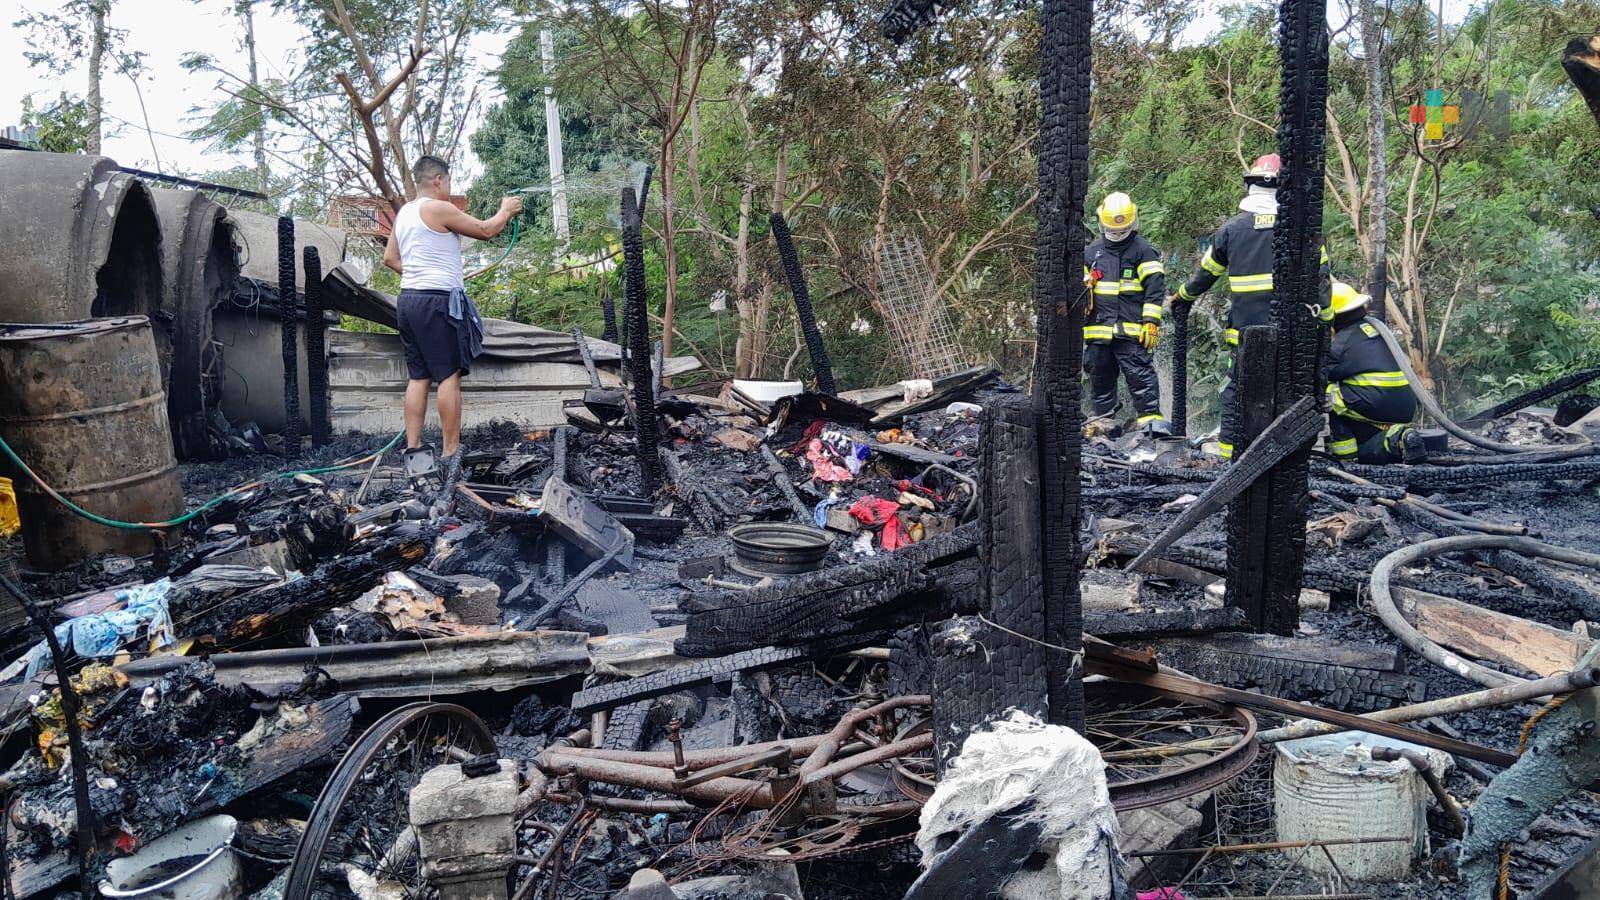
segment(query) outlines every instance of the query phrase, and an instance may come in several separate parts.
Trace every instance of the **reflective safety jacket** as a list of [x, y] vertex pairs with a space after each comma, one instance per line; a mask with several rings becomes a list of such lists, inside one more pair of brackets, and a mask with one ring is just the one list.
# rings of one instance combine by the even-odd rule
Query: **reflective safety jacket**
[[1093, 311], [1083, 328], [1086, 341], [1109, 341], [1119, 337], [1138, 341], [1145, 323], [1159, 323], [1162, 319], [1165, 294], [1165, 270], [1157, 250], [1141, 235], [1136, 232], [1120, 242], [1110, 243], [1102, 236], [1088, 245], [1084, 253], [1085, 278], [1097, 269], [1102, 275], [1092, 288]]
[[1352, 314], [1348, 322], [1342, 317], [1336, 323], [1326, 362], [1327, 393], [1334, 414], [1381, 426], [1410, 422], [1417, 414], [1417, 401], [1393, 355], [1374, 325], [1364, 317]]
[[[1238, 345], [1240, 329], [1251, 326], [1271, 324], [1271, 309], [1274, 296], [1273, 273], [1273, 229], [1277, 216], [1271, 213], [1240, 212], [1228, 220], [1218, 229], [1192, 277], [1178, 290], [1178, 296], [1186, 300], [1196, 300], [1226, 274], [1232, 298], [1226, 337], [1228, 345]], [[1332, 312], [1325, 290], [1319, 317], [1324, 321], [1331, 321]], [[1320, 271], [1325, 278], [1329, 272], [1327, 251], [1324, 246], [1320, 252]]]

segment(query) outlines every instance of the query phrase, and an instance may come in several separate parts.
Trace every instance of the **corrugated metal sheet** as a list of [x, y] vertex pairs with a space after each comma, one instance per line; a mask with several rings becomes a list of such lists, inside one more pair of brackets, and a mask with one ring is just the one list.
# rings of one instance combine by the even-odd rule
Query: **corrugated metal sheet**
[[[331, 416], [335, 432], [389, 433], [403, 428], [402, 400], [407, 378], [398, 334], [333, 331], [329, 333], [329, 384]], [[577, 363], [545, 361], [521, 361], [487, 356], [479, 359], [463, 383], [463, 425], [469, 427], [501, 418], [529, 428], [545, 428], [566, 424], [563, 401], [581, 397], [590, 384], [584, 367]], [[611, 387], [620, 383], [614, 372], [603, 367], [599, 372], [603, 384]], [[437, 426], [436, 412], [430, 401], [428, 425]]]

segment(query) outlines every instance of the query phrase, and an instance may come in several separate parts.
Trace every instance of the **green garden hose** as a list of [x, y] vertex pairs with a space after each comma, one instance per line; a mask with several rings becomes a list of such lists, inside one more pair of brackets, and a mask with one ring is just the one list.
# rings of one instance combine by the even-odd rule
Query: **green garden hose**
[[272, 480], [296, 477], [300, 475], [317, 475], [355, 467], [369, 463], [394, 447], [404, 437], [401, 432], [376, 452], [358, 459], [325, 467], [293, 470], [266, 477], [235, 488], [176, 518], [160, 522], [128, 522], [107, 518], [84, 509], [62, 495], [39, 476], [21, 459], [4, 439], [0, 437], [0, 451], [48, 495], [79, 516], [100, 525], [131, 530], [143, 530], [167, 528], [183, 525], [229, 499]]
[[503, 255], [487, 266], [470, 277], [474, 278], [480, 277], [496, 268], [509, 257], [518, 240], [520, 228], [520, 216], [511, 219], [511, 236]]

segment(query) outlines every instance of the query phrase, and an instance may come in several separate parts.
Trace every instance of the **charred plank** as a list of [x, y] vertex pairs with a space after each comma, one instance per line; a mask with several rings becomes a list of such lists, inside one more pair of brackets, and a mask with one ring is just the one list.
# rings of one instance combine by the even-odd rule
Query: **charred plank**
[[805, 649], [764, 647], [719, 658], [699, 660], [645, 676], [582, 690], [573, 695], [571, 706], [575, 713], [585, 714], [645, 700], [715, 681], [738, 672], [759, 670], [810, 656]]

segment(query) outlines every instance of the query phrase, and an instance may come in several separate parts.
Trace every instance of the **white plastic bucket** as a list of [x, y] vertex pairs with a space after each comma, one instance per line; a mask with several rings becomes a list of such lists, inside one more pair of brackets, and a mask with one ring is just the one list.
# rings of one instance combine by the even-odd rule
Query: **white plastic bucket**
[[142, 898], [146, 900], [228, 900], [242, 895], [243, 887], [239, 861], [230, 848], [237, 830], [237, 822], [232, 816], [216, 815], [187, 824], [152, 842], [129, 856], [116, 859], [107, 864], [107, 879], [98, 886], [104, 896], [114, 898]]
[[1389, 881], [1407, 878], [1414, 860], [1427, 850], [1426, 810], [1430, 794], [1425, 783], [1410, 762], [1403, 759], [1392, 762], [1374, 761], [1370, 752], [1376, 745], [1421, 752], [1429, 759], [1435, 772], [1442, 775], [1450, 763], [1448, 756], [1406, 742], [1354, 732], [1348, 732], [1277, 743], [1274, 766], [1274, 806], [1278, 841], [1291, 842], [1331, 839], [1405, 836], [1408, 841], [1335, 845], [1320, 849], [1283, 851], [1307, 870], [1324, 874], [1339, 874], [1358, 881]]
[[800, 381], [774, 381], [734, 379], [733, 386], [747, 397], [761, 403], [770, 404], [784, 397], [795, 395], [804, 392], [804, 384]]

